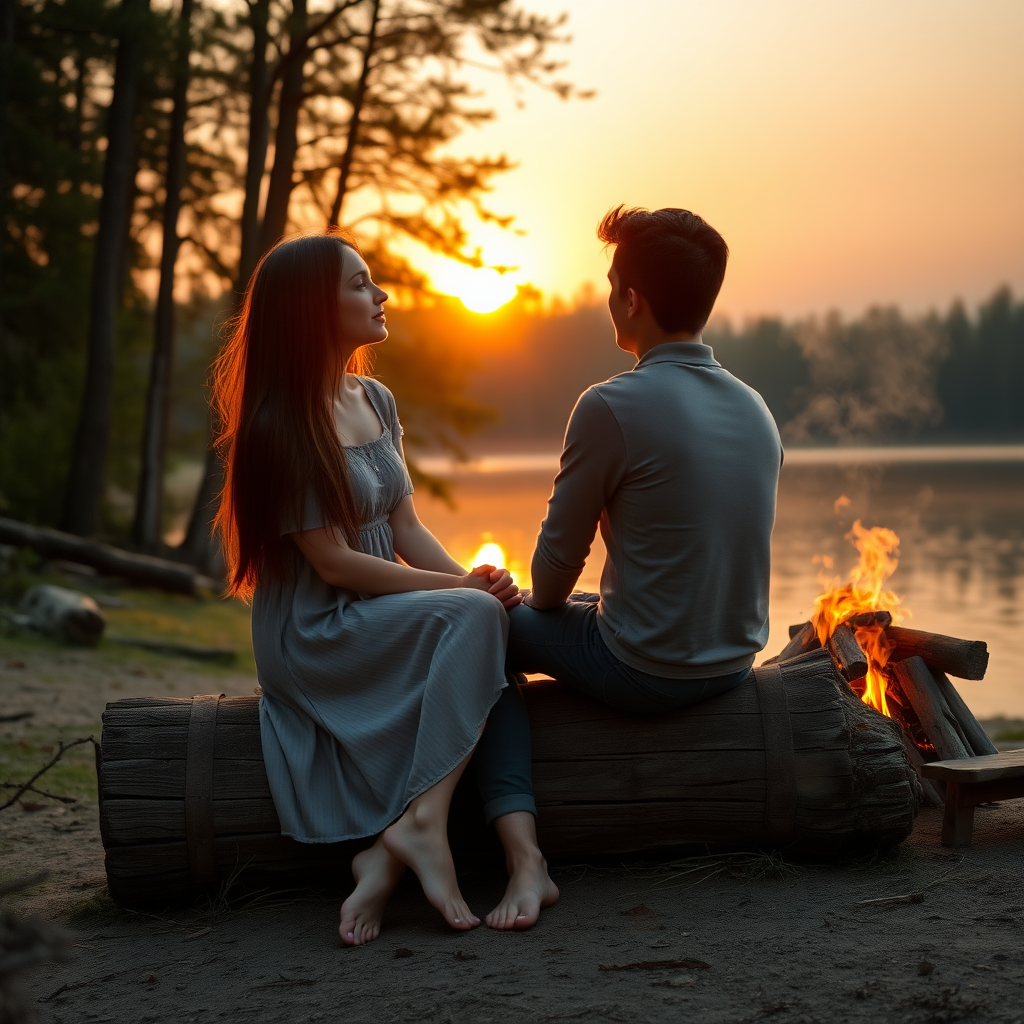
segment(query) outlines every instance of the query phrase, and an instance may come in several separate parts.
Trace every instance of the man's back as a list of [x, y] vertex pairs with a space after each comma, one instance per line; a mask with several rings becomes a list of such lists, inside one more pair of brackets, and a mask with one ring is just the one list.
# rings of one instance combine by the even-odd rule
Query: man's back
[[591, 542], [598, 517], [608, 556], [602, 576], [598, 626], [608, 649], [625, 664], [653, 675], [674, 679], [723, 675], [747, 667], [767, 640], [770, 549], [781, 448], [776, 425], [760, 396], [720, 367], [709, 347], [697, 342], [670, 342], [651, 349], [633, 370], [591, 388], [581, 396], [567, 430], [565, 451], [535, 555], [546, 571], [578, 576]]

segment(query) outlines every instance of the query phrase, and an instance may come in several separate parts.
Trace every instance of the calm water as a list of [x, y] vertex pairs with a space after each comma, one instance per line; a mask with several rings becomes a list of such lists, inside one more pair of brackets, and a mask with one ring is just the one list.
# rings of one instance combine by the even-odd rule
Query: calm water
[[[773, 537], [770, 639], [762, 658], [777, 652], [788, 639], [788, 624], [804, 621], [819, 588], [816, 556], [829, 555], [844, 578], [857, 555], [844, 537], [853, 519], [894, 529], [901, 538], [901, 564], [889, 583], [912, 613], [907, 626], [986, 641], [992, 656], [985, 681], [956, 683], [978, 717], [1024, 716], [1024, 447], [967, 449], [809, 450], [790, 452], [781, 478], [777, 521]], [[535, 535], [543, 514], [558, 454], [497, 455], [457, 469], [436, 461], [428, 469], [452, 476], [458, 508], [453, 511], [423, 495], [418, 501], [420, 516], [457, 558], [468, 565], [481, 544], [491, 540], [503, 547], [510, 569], [526, 584]], [[579, 585], [596, 591], [605, 552], [598, 538]], [[837, 513], [834, 505], [842, 494], [851, 502]]]

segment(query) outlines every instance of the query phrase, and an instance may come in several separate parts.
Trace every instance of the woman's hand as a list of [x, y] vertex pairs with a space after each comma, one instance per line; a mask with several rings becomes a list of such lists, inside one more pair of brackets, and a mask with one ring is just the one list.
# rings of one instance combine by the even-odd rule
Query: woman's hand
[[522, 600], [518, 586], [514, 584], [512, 577], [508, 570], [485, 564], [473, 568], [466, 576], [462, 577], [462, 585], [470, 588], [483, 590], [493, 595], [502, 603], [506, 610], [510, 610], [520, 604]]

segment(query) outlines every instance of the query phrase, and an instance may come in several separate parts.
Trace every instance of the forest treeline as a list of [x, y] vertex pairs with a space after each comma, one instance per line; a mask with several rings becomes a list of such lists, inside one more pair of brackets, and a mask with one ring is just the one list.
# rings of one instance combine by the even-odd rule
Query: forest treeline
[[[506, 155], [454, 156], [449, 145], [465, 128], [493, 118], [479, 87], [489, 72], [497, 87], [546, 89], [565, 99], [585, 95], [563, 80], [552, 48], [567, 41], [563, 21], [502, 0], [0, 0], [0, 374], [0, 514], [130, 542], [140, 550], [175, 555], [210, 567], [215, 555], [208, 528], [220, 477], [205, 410], [205, 369], [216, 345], [211, 320], [231, 314], [260, 256], [284, 234], [338, 225], [356, 236], [379, 283], [412, 302], [427, 286], [408, 254], [418, 246], [477, 267], [483, 263], [466, 230], [473, 218], [508, 225], [513, 218], [489, 208], [485, 196], [494, 177], [513, 167]], [[468, 398], [457, 366], [416, 353], [381, 365], [405, 395], [412, 437], [445, 446], [487, 416]], [[186, 539], [177, 553], [164, 550], [165, 479], [179, 453], [193, 444], [209, 454]], [[183, 420], [191, 439], [174, 433]]]
[[[910, 317], [894, 307], [873, 307], [858, 317], [844, 318], [835, 313], [791, 321], [768, 317], [754, 319], [739, 327], [714, 319], [704, 334], [720, 363], [763, 395], [789, 444], [1024, 441], [1024, 301], [1002, 286], [973, 311], [957, 301], [946, 310]], [[589, 385], [630, 368], [634, 359], [616, 349], [606, 308], [596, 305], [545, 313], [531, 309], [527, 301], [484, 319], [450, 309], [407, 313], [399, 319], [400, 329], [424, 340], [447, 336], [455, 360], [472, 351], [477, 366], [471, 375], [470, 396], [498, 408], [497, 419], [485, 428], [478, 445], [496, 439], [548, 444], [560, 438], [576, 398]]]

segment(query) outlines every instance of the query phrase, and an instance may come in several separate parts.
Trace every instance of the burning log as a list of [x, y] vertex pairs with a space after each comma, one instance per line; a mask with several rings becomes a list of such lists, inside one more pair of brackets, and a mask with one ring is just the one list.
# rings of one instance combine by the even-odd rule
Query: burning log
[[970, 757], [972, 753], [963, 737], [940, 689], [923, 659], [917, 655], [890, 665], [895, 680], [901, 692], [910, 703], [925, 733], [932, 744], [940, 760], [952, 760]]
[[868, 660], [849, 626], [842, 624], [837, 626], [829, 638], [826, 645], [843, 678], [850, 682], [865, 677], [868, 670]]
[[890, 661], [900, 661], [919, 656], [933, 669], [962, 679], [977, 680], [984, 678], [989, 659], [987, 644], [982, 641], [972, 641], [900, 627], [891, 627], [886, 630], [886, 637], [896, 645], [890, 656]]
[[883, 629], [888, 629], [892, 623], [892, 614], [888, 611], [881, 610], [877, 611], [869, 611], [856, 614], [846, 620], [846, 624], [852, 629], [861, 628], [871, 626], [877, 626]]

